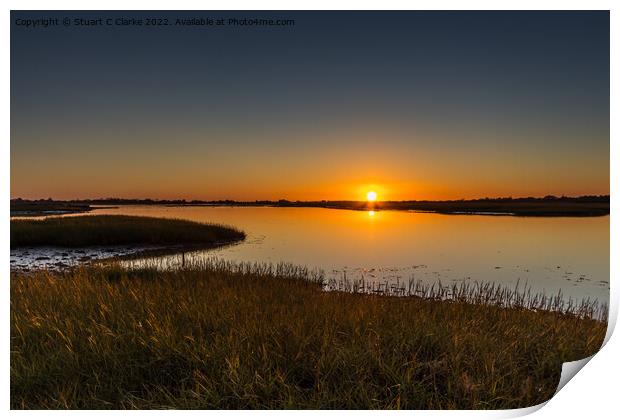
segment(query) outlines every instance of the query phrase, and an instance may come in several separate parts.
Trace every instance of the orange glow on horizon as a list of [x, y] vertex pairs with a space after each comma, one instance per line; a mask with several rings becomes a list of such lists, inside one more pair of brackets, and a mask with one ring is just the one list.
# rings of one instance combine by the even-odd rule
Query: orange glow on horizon
[[106, 198], [110, 197], [132, 199], [203, 200], [208, 201], [227, 200], [244, 201], [267, 200], [276, 201], [282, 199], [293, 201], [362, 201], [367, 203], [391, 201], [426, 200], [450, 200], [507, 197], [543, 197], [548, 194], [557, 196], [608, 195], [608, 188], [594, 188], [594, 183], [586, 180], [564, 187], [560, 181], [548, 180], [543, 184], [537, 185], [533, 183], [524, 186], [517, 183], [502, 183], [504, 179], [496, 180], [456, 183], [449, 179], [434, 177], [411, 179], [400, 179], [391, 174], [375, 179], [353, 176], [349, 179], [322, 178], [321, 174], [312, 174], [312, 181], [301, 182], [296, 178], [290, 182], [285, 178], [276, 179], [269, 177], [264, 182], [248, 183], [246, 178], [237, 178], [234, 174], [229, 178], [216, 178], [216, 182], [206, 182], [203, 176], [196, 176], [192, 173], [161, 171], [148, 177], [139, 171], [129, 174], [119, 170], [103, 174], [94, 172], [92, 177], [76, 177], [71, 173], [77, 168], [87, 175], [97, 165], [87, 166], [77, 164], [73, 166], [60, 167], [52, 172], [64, 182], [48, 182], [50, 177], [36, 165], [28, 172], [23, 173], [12, 166], [11, 181], [11, 198], [36, 199], [52, 198], [61, 200]]

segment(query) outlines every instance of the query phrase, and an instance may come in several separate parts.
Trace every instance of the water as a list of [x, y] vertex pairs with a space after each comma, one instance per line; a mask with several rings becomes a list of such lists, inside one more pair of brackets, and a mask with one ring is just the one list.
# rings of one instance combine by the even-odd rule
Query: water
[[[328, 277], [341, 278], [345, 273], [348, 279], [364, 278], [366, 282], [389, 283], [408, 280], [411, 276], [429, 283], [440, 281], [445, 284], [463, 281], [493, 282], [509, 286], [528, 284], [533, 290], [555, 295], [560, 289], [566, 298], [593, 298], [607, 304], [609, 298], [609, 217], [557, 218], [474, 215], [447, 215], [394, 211], [367, 212], [313, 208], [121, 206], [117, 208], [98, 209], [88, 214], [119, 214], [178, 218], [231, 225], [244, 230], [249, 236], [244, 243], [230, 247], [193, 253], [197, 257], [216, 257], [239, 262], [286, 262], [323, 270]], [[161, 257], [175, 262], [179, 258]]]

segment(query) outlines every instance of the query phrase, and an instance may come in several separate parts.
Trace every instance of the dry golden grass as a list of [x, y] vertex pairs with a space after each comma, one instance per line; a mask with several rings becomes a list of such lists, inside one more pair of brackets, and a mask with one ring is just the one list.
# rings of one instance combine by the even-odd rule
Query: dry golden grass
[[210, 263], [171, 271], [109, 267], [83, 267], [67, 273], [36, 272], [11, 274], [11, 407], [16, 408], [347, 408], [457, 409], [518, 408], [540, 403], [552, 397], [560, 376], [561, 363], [590, 356], [601, 347], [607, 323], [558, 313], [502, 308], [497, 306], [324, 291], [302, 270], [292, 267], [239, 269], [225, 264]]

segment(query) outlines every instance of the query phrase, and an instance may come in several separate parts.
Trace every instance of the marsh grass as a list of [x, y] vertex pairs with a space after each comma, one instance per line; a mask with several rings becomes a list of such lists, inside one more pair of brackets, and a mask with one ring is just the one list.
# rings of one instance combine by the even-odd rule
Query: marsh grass
[[206, 224], [184, 220], [131, 216], [109, 215], [98, 215], [96, 216], [62, 217], [48, 218], [41, 220], [11, 220], [11, 248], [26, 246], [48, 246], [71, 247], [127, 245], [182, 246], [209, 245], [238, 241], [246, 238], [244, 233], [231, 227], [213, 224]]
[[[115, 265], [81, 267], [62, 273], [43, 272], [11, 274], [11, 407], [16, 408], [375, 408], [461, 409], [514, 408], [535, 405], [551, 398], [557, 386], [562, 363], [592, 355], [601, 347], [607, 324], [592, 318], [586, 313], [574, 314], [505, 306], [495, 301], [472, 303], [463, 298], [444, 300], [426, 290], [425, 297], [398, 297], [375, 293], [325, 292], [326, 281], [320, 274], [287, 264], [274, 266], [209, 262], [188, 264], [172, 271], [146, 266], [132, 268]], [[485, 294], [480, 292], [474, 300], [482, 300]]]
[[553, 295], [533, 291], [527, 283], [521, 285], [518, 280], [514, 287], [487, 282], [469, 281], [455, 281], [445, 285], [440, 281], [433, 283], [417, 280], [412, 277], [407, 281], [399, 281], [395, 283], [371, 281], [367, 281], [363, 278], [351, 280], [344, 276], [338, 279], [332, 278], [325, 282], [325, 289], [329, 291], [339, 291], [401, 297], [417, 297], [429, 300], [450, 301], [480, 305], [492, 305], [505, 308], [523, 309], [533, 311], [556, 312], [579, 317], [603, 320], [608, 319], [608, 305], [600, 302], [596, 299], [586, 298], [579, 300], [572, 298], [565, 298], [561, 290]]

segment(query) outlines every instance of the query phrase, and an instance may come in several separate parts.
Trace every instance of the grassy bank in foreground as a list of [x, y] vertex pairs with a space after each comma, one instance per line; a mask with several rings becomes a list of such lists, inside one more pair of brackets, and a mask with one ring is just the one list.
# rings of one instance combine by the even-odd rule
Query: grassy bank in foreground
[[210, 245], [238, 241], [245, 238], [245, 234], [231, 227], [209, 224], [205, 224], [184, 220], [129, 216], [101, 215], [93, 216], [50, 218], [42, 220], [11, 220], [10, 224], [11, 236], [10, 244], [11, 248], [26, 246], [53, 246], [70, 247], [93, 246], [133, 245], [191, 246]]
[[500, 308], [496, 306], [322, 291], [302, 270], [282, 266], [276, 272], [263, 267], [243, 268], [222, 264], [187, 267], [178, 271], [85, 267], [63, 273], [11, 273], [11, 407], [16, 408], [437, 408], [518, 408], [540, 403], [552, 397], [558, 383], [562, 362], [584, 358], [600, 349], [606, 330], [606, 323], [556, 313]]

